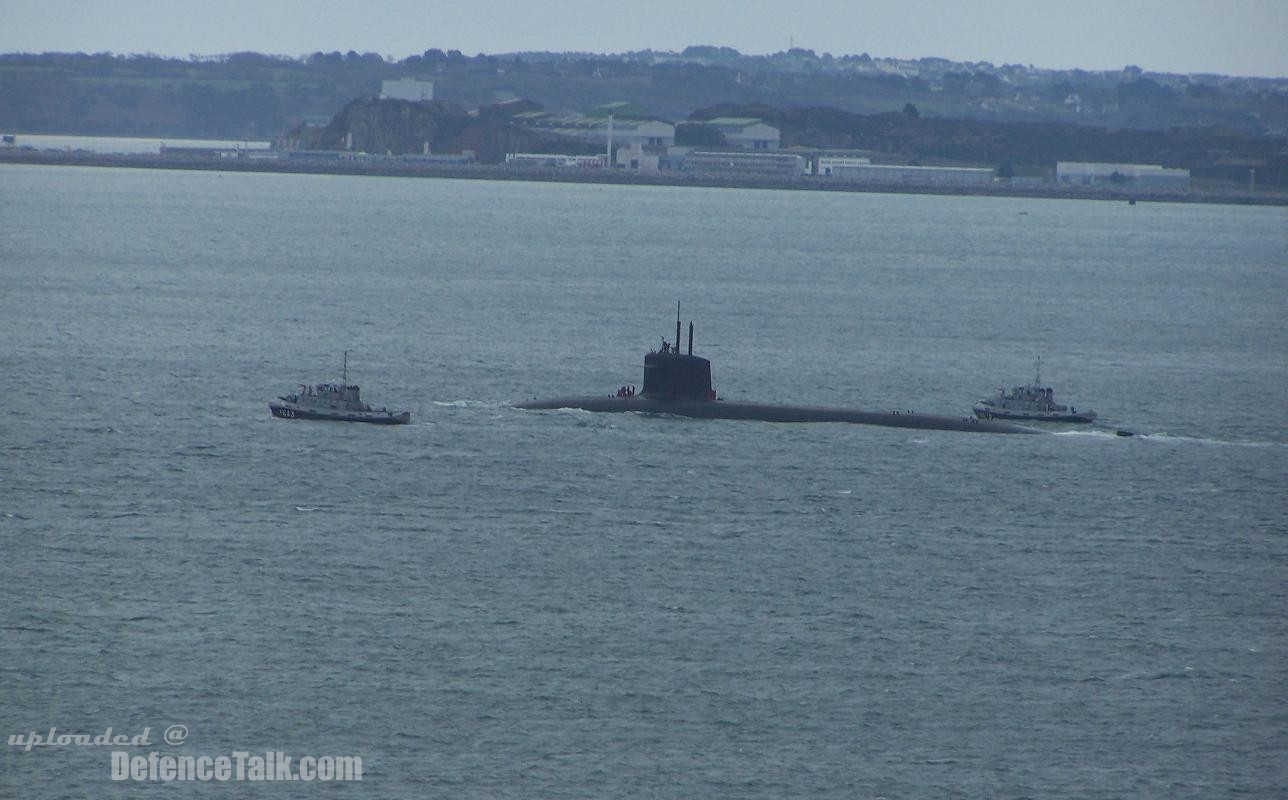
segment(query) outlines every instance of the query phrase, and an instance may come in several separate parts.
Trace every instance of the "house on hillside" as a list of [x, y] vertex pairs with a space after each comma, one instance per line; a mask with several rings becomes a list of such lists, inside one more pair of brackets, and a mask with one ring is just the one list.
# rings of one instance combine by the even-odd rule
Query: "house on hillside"
[[404, 78], [402, 79], [382, 81], [380, 99], [387, 99], [402, 100], [414, 102], [427, 102], [433, 100], [433, 91], [434, 85], [432, 81], [424, 81]]

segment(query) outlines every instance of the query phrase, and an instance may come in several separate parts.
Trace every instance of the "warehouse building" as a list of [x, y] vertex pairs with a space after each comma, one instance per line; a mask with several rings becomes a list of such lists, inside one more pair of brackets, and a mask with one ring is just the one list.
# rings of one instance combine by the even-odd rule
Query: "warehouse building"
[[659, 171], [661, 159], [660, 150], [656, 148], [646, 149], [643, 145], [636, 143], [629, 145], [615, 148], [614, 166], [634, 171], [654, 173]]
[[866, 157], [820, 155], [816, 160], [814, 174], [825, 177], [834, 175], [834, 170], [868, 165], [872, 162]]
[[660, 148], [675, 145], [675, 126], [671, 123], [655, 119], [622, 119], [594, 117], [581, 115], [555, 115], [542, 112], [529, 112], [515, 115], [511, 118], [515, 124], [540, 130], [544, 133], [602, 146], [606, 149], [610, 140], [615, 147], [637, 145]]
[[681, 168], [687, 173], [699, 176], [726, 177], [795, 177], [805, 174], [807, 163], [805, 158], [799, 155], [782, 153], [765, 153], [730, 151], [695, 151], [684, 155]]
[[1160, 165], [1152, 165], [1082, 162], [1057, 162], [1056, 183], [1063, 186], [1094, 186], [1130, 185], [1134, 187], [1188, 190], [1190, 183], [1190, 173], [1188, 169], [1165, 168]]
[[756, 150], [777, 150], [780, 146], [781, 138], [779, 129], [766, 124], [759, 119], [751, 118], [719, 117], [702, 122], [702, 124], [715, 128], [723, 135], [726, 143], [729, 147]]
[[518, 167], [556, 168], [575, 168], [579, 169], [592, 168], [605, 168], [607, 161], [606, 154], [592, 155], [573, 155], [546, 153], [507, 153], [505, 164]]
[[986, 186], [993, 184], [994, 170], [987, 168], [911, 166], [859, 164], [831, 166], [831, 179], [874, 184], [914, 186]]

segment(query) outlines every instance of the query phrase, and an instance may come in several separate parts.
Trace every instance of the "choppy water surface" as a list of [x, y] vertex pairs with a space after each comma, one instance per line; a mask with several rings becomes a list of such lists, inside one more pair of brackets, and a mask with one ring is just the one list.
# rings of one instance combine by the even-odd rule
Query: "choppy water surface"
[[[1288, 215], [1281, 209], [119, 170], [0, 167], [0, 364], [8, 387], [0, 437], [1, 733], [142, 731], [162, 753], [223, 755], [237, 750], [362, 756], [362, 784], [272, 786], [279, 796], [466, 797], [1273, 797], [1286, 788], [1288, 489]], [[1098, 409], [1104, 425], [1041, 437], [1002, 437], [836, 425], [793, 426], [509, 409], [509, 400], [639, 385], [643, 353], [673, 333], [678, 298], [723, 397], [963, 414], [977, 397], [1030, 378], [1037, 355], [1060, 400]], [[109, 748], [5, 748], [0, 795], [37, 797], [130, 796], [142, 789], [223, 797], [262, 796], [265, 787], [242, 783], [156, 787], [110, 781]], [[271, 420], [266, 401], [300, 383], [337, 377], [343, 350], [367, 400], [411, 409], [413, 425], [389, 429]], [[182, 746], [158, 742], [172, 723], [191, 730]]]

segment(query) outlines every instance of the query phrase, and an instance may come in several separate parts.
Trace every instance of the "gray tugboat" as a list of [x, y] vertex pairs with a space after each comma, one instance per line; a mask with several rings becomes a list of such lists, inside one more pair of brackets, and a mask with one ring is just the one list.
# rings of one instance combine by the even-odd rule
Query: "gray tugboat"
[[1000, 388], [997, 396], [979, 401], [974, 407], [974, 413], [980, 420], [1011, 420], [1079, 423], [1090, 423], [1096, 419], [1096, 413], [1090, 409], [1079, 413], [1076, 408], [1056, 403], [1053, 397], [1053, 389], [1042, 385], [1040, 378], [1040, 361], [1039, 357], [1035, 380], [1032, 384], [1014, 387], [1009, 393]]
[[360, 386], [347, 384], [347, 351], [345, 351], [342, 382], [333, 381], [311, 385], [301, 385], [295, 394], [284, 395], [269, 403], [272, 416], [287, 419], [302, 419], [383, 424], [406, 424], [410, 422], [410, 413], [406, 411], [396, 412], [383, 408], [373, 408], [360, 400]]

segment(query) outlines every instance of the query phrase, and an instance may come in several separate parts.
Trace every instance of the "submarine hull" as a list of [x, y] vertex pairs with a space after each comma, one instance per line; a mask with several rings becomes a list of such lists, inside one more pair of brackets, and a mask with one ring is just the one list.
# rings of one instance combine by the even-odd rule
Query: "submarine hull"
[[649, 397], [577, 396], [527, 401], [515, 404], [516, 408], [537, 410], [567, 408], [598, 412], [631, 412], [665, 414], [705, 419], [743, 420], [788, 423], [837, 422], [917, 429], [946, 430], [980, 433], [1032, 434], [1040, 431], [1011, 423], [963, 417], [959, 418], [907, 412], [873, 412], [841, 408], [736, 402], [721, 400], [661, 400]]

